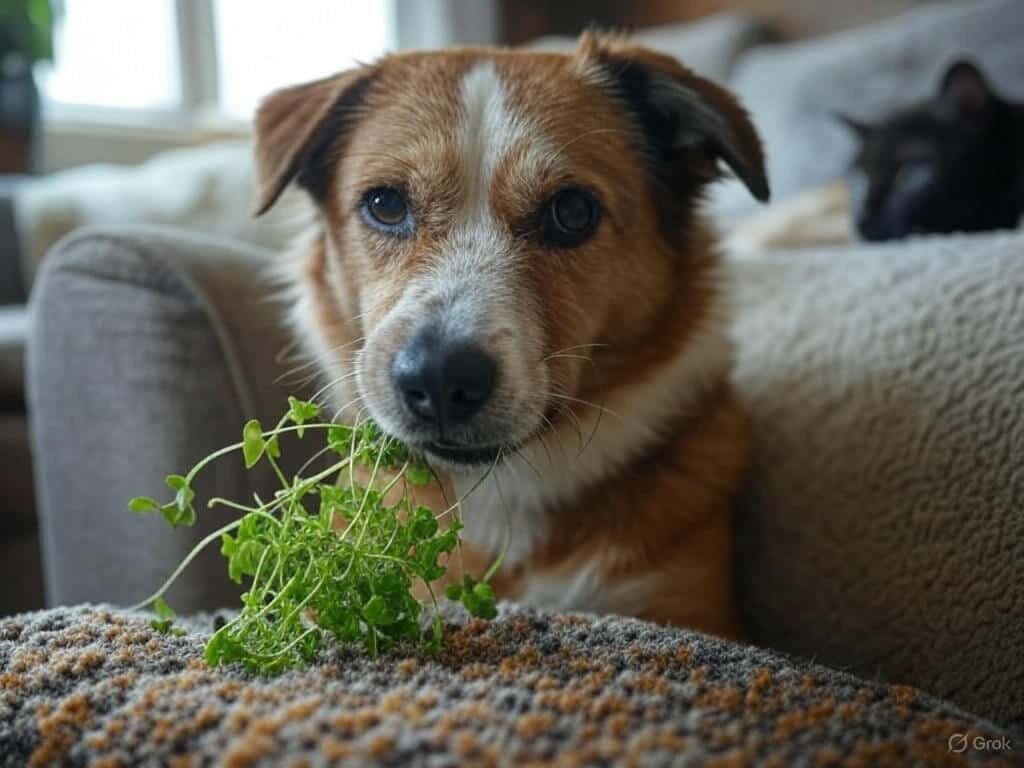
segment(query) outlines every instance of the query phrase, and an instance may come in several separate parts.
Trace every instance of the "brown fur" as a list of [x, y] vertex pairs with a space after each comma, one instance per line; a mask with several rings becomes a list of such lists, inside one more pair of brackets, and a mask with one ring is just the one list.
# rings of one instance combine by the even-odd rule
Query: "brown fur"
[[[659, 375], [709, 319], [717, 259], [712, 238], [696, 211], [701, 186], [718, 176], [717, 157], [724, 158], [759, 197], [767, 195], [760, 145], [744, 111], [726, 91], [690, 73], [671, 59], [613, 40], [585, 37], [574, 56], [475, 49], [387, 57], [377, 64], [274, 95], [260, 109], [256, 128], [260, 210], [265, 210], [294, 176], [315, 196], [321, 213], [321, 234], [306, 251], [303, 281], [311, 315], [304, 322], [324, 336], [324, 349], [356, 344], [396, 305], [406, 285], [426, 270], [450, 237], [449, 224], [476, 179], [463, 178], [456, 143], [444, 127], [457, 123], [459, 79], [482, 59], [492, 61], [506, 88], [510, 111], [530, 115], [556, 150], [551, 166], [537, 167], [529, 145], [515, 146], [501, 159], [488, 192], [493, 214], [521, 242], [529, 242], [537, 206], [567, 181], [591, 190], [604, 204], [600, 234], [572, 252], [528, 244], [517, 274], [540, 310], [547, 370], [552, 390], [591, 404], [602, 404]], [[657, 576], [657, 587], [620, 611], [659, 622], [690, 626], [725, 635], [738, 633], [732, 594], [731, 510], [748, 462], [747, 421], [724, 379], [705, 391], [699, 404], [681, 403], [669, 422], [659, 425], [665, 437], [627, 465], [579, 492], [573, 502], [546, 509], [551, 525], [543, 543], [524, 561], [499, 573], [494, 584], [501, 595], [517, 597], [529, 575], [568, 576], [587, 563], [598, 562], [601, 582], [611, 584], [642, 573]], [[684, 85], [720, 116], [724, 128], [708, 146], [678, 148], [666, 170], [689, 185], [684, 189], [652, 170], [643, 149], [648, 139], [625, 103], [608, 88], [616, 66], [631, 66]], [[417, 237], [399, 242], [368, 231], [356, 212], [362, 192], [383, 183], [403, 190], [417, 203]], [[547, 410], [552, 436], [570, 436], [594, 406], [552, 398]], [[494, 555], [466, 550], [466, 564], [478, 574]], [[588, 360], [556, 353], [586, 343]], [[308, 169], [311, 159], [328, 167]]]

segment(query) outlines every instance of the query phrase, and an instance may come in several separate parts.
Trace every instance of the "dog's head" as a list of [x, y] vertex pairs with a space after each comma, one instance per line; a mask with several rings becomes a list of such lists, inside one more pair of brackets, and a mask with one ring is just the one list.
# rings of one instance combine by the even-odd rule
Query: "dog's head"
[[680, 288], [699, 283], [707, 248], [694, 217], [704, 185], [719, 177], [721, 160], [762, 200], [769, 196], [760, 143], [744, 111], [726, 91], [665, 57], [617, 40], [585, 35], [573, 54], [477, 49], [395, 55], [330, 78], [277, 92], [264, 101], [255, 120], [260, 212], [268, 209], [292, 180], [310, 193], [319, 211], [322, 263], [313, 266], [306, 291], [319, 291], [319, 306], [309, 332], [354, 342], [351, 348], [333, 351], [323, 342], [321, 353], [353, 359], [355, 378], [338, 383], [340, 400], [357, 399], [381, 427], [451, 469], [490, 462], [503, 450], [523, 445], [558, 420], [573, 402], [623, 376], [636, 355], [658, 358], [675, 307], [690, 300], [696, 313], [709, 286]]

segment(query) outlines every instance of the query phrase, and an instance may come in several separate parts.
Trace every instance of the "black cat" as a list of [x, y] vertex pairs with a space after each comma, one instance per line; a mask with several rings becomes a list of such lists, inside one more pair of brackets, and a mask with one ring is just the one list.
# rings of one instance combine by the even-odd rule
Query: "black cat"
[[1024, 209], [1024, 104], [1015, 104], [1002, 99], [992, 90], [983, 74], [970, 62], [958, 61], [947, 70], [935, 97], [872, 125], [840, 117], [859, 136], [860, 146], [850, 177], [851, 209], [855, 226], [863, 239], [875, 241], [899, 238], [918, 233], [972, 232], [1016, 227]]

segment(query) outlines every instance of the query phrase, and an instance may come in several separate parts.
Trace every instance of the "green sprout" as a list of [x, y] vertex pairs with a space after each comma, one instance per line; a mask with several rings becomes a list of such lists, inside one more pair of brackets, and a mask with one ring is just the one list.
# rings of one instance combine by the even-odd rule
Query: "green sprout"
[[158, 617], [150, 622], [150, 626], [156, 631], [163, 634], [171, 634], [177, 636], [182, 636], [186, 633], [184, 629], [180, 627], [174, 626], [175, 613], [163, 598], [157, 598], [153, 603], [153, 609]]
[[[385, 435], [371, 420], [347, 425], [321, 422], [318, 405], [289, 397], [289, 409], [273, 429], [267, 430], [255, 419], [243, 427], [242, 441], [206, 456], [185, 475], [170, 475], [165, 479], [175, 498], [162, 504], [146, 496], [130, 500], [129, 509], [139, 513], [159, 513], [172, 526], [192, 526], [196, 520], [192, 484], [199, 473], [214, 460], [240, 450], [247, 469], [268, 461], [281, 486], [270, 500], [245, 504], [218, 497], [209, 500], [208, 507], [225, 507], [241, 514], [199, 542], [155, 594], [136, 607], [152, 606], [158, 617], [150, 625], [162, 632], [183, 633], [173, 625], [174, 613], [162, 598], [178, 576], [202, 550], [219, 539], [230, 579], [246, 586], [239, 614], [215, 631], [206, 645], [205, 657], [210, 666], [236, 662], [255, 672], [270, 674], [311, 663], [328, 635], [341, 642], [359, 643], [373, 655], [399, 642], [415, 643], [433, 651], [439, 649], [444, 637], [432, 584], [446, 575], [448, 559], [459, 545], [458, 503], [439, 513], [413, 502], [409, 488], [429, 484], [434, 474], [401, 443]], [[328, 468], [303, 476], [286, 477], [279, 464], [281, 434], [292, 432], [299, 438], [314, 430], [325, 436], [324, 452], [338, 457]], [[495, 596], [488, 581], [499, 565], [497, 561], [479, 582], [469, 576], [444, 590], [448, 598], [462, 603], [471, 615], [489, 619], [496, 615]], [[422, 583], [435, 609], [433, 620], [423, 625], [424, 606], [412, 591]], [[356, 466], [370, 470], [365, 486], [356, 480]], [[443, 528], [438, 521], [451, 514], [451, 522]]]

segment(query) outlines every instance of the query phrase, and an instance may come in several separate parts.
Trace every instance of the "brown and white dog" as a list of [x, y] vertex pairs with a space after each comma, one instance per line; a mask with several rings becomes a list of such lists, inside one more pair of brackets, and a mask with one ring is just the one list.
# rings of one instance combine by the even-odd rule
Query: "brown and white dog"
[[732, 509], [748, 463], [747, 421], [730, 388], [729, 306], [713, 238], [698, 211], [702, 190], [728, 165], [760, 201], [769, 197], [760, 142], [745, 112], [729, 93], [668, 58], [616, 38], [585, 34], [572, 54], [477, 48], [394, 55], [326, 79], [273, 93], [258, 110], [255, 132], [260, 212], [267, 210], [293, 180], [316, 202], [318, 224], [299, 252], [292, 314], [298, 336], [332, 382], [334, 399], [348, 414], [367, 413], [386, 431], [416, 448], [464, 494], [464, 538], [484, 565], [507, 545], [503, 568], [494, 582], [499, 595], [560, 609], [618, 613], [729, 635], [737, 634], [732, 575]]

